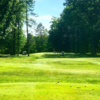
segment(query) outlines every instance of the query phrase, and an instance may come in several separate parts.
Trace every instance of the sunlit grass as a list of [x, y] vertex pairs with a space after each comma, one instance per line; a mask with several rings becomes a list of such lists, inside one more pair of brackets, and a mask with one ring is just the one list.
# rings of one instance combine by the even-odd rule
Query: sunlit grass
[[[98, 57], [92, 57], [82, 58], [74, 56], [74, 54], [68, 54], [67, 53], [64, 57], [59, 54], [47, 53], [34, 53], [36, 54], [31, 54], [31, 56], [29, 57], [20, 55], [20, 57], [4, 57], [0, 58], [0, 94], [1, 92], [0, 98], [2, 100], [7, 100], [7, 98], [11, 98], [8, 100], [90, 100], [88, 99], [95, 100], [99, 100], [100, 98], [99, 94], [100, 88], [99, 89], [100, 79], [100, 62], [99, 64], [100, 58]], [[71, 59], [70, 56], [70, 55], [71, 55]]]
[[100, 85], [95, 86], [97, 85], [87, 84], [76, 84], [68, 83], [70, 84], [62, 83], [64, 84], [58, 83], [40, 83], [42, 84], [38, 83], [14, 83], [16, 84], [12, 83], [14, 84], [1, 84], [0, 87], [0, 99], [3, 100], [9, 100], [7, 99], [12, 100], [99, 100], [100, 98], [99, 92], [100, 90]]

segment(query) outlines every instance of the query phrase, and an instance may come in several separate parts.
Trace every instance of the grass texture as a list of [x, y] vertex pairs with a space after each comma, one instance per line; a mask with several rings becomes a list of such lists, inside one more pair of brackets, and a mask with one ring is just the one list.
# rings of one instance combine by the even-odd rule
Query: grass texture
[[83, 56], [72, 54], [74, 53], [67, 54], [66, 52], [65, 56], [61, 56], [61, 54], [55, 54], [51, 53], [47, 52], [49, 53], [35, 53], [30, 55], [30, 57], [20, 55], [20, 57], [1, 57], [0, 60], [0, 99], [3, 100], [100, 100], [100, 60], [99, 56], [92, 57], [91, 55], [83, 55]]

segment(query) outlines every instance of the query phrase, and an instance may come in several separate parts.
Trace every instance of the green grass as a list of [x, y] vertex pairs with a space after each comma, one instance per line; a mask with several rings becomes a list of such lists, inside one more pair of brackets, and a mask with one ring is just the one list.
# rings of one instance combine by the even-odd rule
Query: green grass
[[100, 94], [99, 96], [100, 90], [100, 60], [99, 55], [94, 57], [93, 58], [90, 54], [82, 56], [76, 55], [72, 53], [68, 54], [66, 52], [65, 56], [61, 56], [60, 54], [46, 53], [34, 53], [36, 54], [31, 54], [30, 57], [20, 55], [20, 57], [1, 57], [0, 60], [0, 99], [3, 100], [13, 100], [91, 100], [100, 100]]

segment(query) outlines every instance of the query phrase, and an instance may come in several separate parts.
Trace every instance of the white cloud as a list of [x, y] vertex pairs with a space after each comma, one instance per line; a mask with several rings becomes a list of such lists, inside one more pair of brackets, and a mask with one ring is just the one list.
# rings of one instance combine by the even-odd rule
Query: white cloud
[[39, 21], [37, 20], [41, 21], [40, 20], [44, 21], [48, 20], [49, 22], [52, 18], [52, 16], [48, 15], [43, 15], [45, 16], [33, 17], [30, 16], [29, 19], [33, 19]]
[[51, 20], [53, 18], [49, 15], [43, 15], [45, 16], [41, 16], [37, 17], [37, 20]]
[[37, 23], [42, 23], [46, 29], [47, 28], [49, 31], [50, 27], [50, 22], [52, 18], [52, 16], [48, 15], [43, 15], [45, 16], [33, 17], [29, 17], [32, 19], [36, 20]]
[[39, 24], [40, 22], [44, 25], [45, 29], [46, 27], [49, 31], [50, 27], [50, 22], [52, 18], [52, 16], [48, 15], [43, 15], [45, 16], [41, 16], [37, 17], [37, 20], [36, 20]]
[[[49, 31], [50, 29], [51, 22], [50, 24], [50, 22], [52, 18], [52, 16], [48, 15], [43, 15], [45, 16], [34, 17], [30, 16], [29, 19], [37, 20], [35, 21], [38, 23], [42, 23], [44, 27], [48, 29]], [[34, 36], [35, 34], [34, 28], [29, 28], [29, 33], [30, 31]], [[23, 29], [26, 36], [27, 36], [26, 31], [26, 25], [24, 23]], [[31, 32], [32, 30], [34, 32]], [[33, 26], [35, 27], [34, 24]]]

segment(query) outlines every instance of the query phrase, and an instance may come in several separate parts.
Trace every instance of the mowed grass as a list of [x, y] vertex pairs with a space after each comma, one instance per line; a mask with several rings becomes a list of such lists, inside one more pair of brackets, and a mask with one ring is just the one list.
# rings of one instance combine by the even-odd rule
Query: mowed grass
[[73, 54], [68, 54], [66, 53], [64, 57], [60, 54], [46, 53], [34, 53], [36, 54], [31, 54], [30, 57], [20, 55], [20, 57], [1, 57], [0, 60], [0, 99], [3, 100], [90, 100], [88, 99], [95, 100], [100, 100], [100, 59], [98, 55], [97, 57], [85, 56], [83, 59], [82, 56], [81, 56]]

